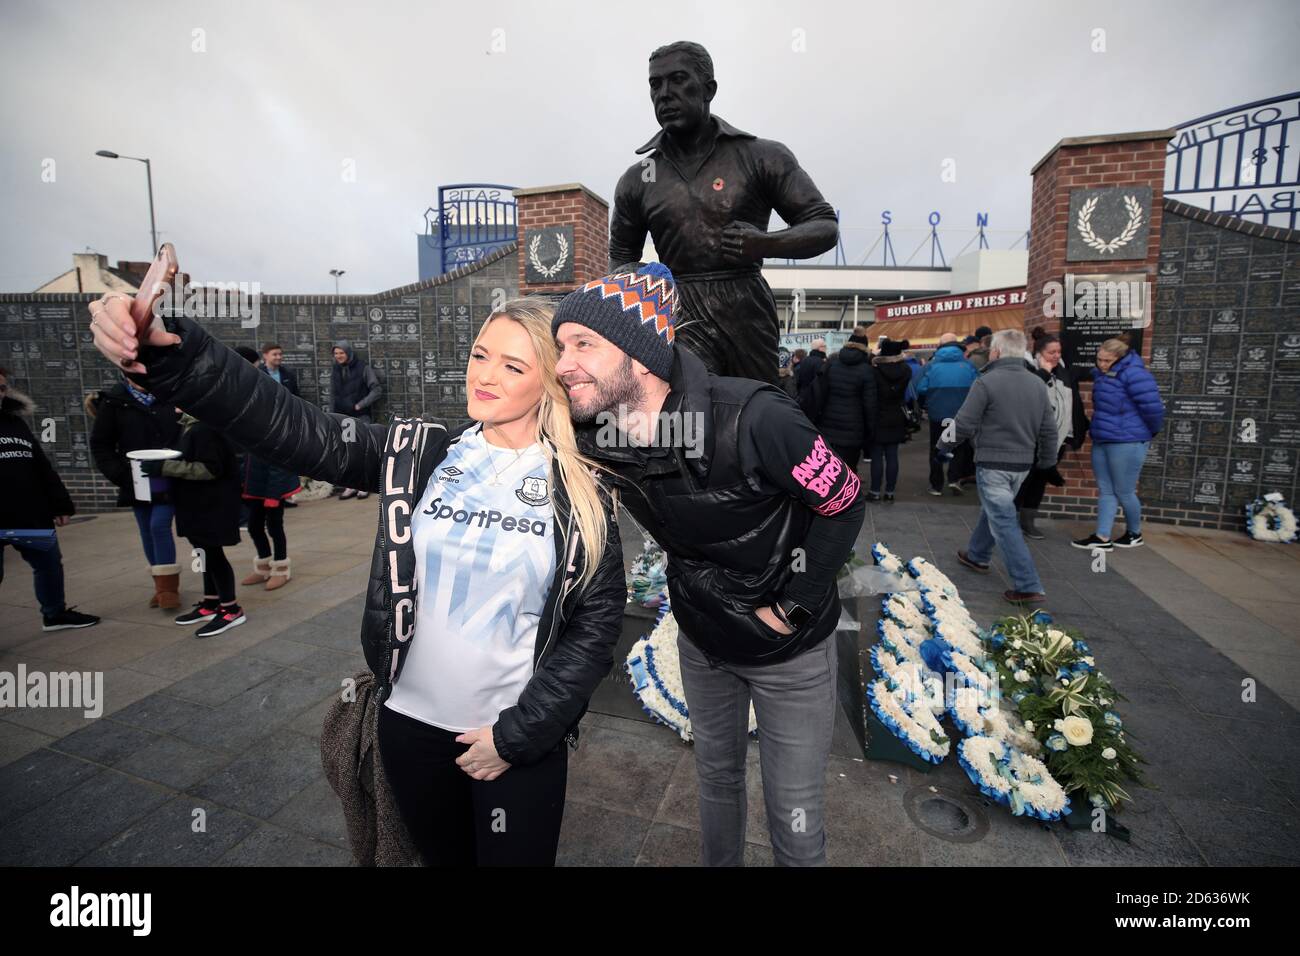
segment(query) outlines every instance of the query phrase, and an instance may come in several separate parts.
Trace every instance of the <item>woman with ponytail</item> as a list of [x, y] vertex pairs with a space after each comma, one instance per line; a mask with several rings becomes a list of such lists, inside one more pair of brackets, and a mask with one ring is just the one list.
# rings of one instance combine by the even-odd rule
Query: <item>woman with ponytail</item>
[[[373, 770], [375, 781], [388, 787], [413, 845], [430, 865], [553, 865], [564, 808], [568, 752], [591, 694], [610, 670], [627, 597], [614, 500], [575, 441], [566, 393], [556, 378], [551, 304], [541, 299], [513, 299], [488, 316], [475, 340], [466, 372], [468, 424], [450, 431], [434, 421], [398, 420], [387, 426], [362, 424], [327, 413], [289, 393], [183, 317], [165, 318], [139, 340], [123, 299], [105, 299], [91, 305], [96, 344], [107, 357], [168, 401], [221, 429], [251, 453], [291, 472], [381, 494], [381, 517], [362, 626], [362, 643], [379, 707], [336, 704], [326, 722], [377, 709], [377, 717], [351, 736], [377, 742], [382, 766]], [[346, 807], [358, 796], [356, 759], [347, 765], [348, 780], [337, 782], [327, 759], [327, 770]], [[364, 797], [384, 806], [377, 792]]]
[[[1062, 360], [1062, 348], [1058, 337], [1037, 327], [1032, 330], [1031, 363], [1035, 372], [1046, 384], [1057, 427], [1058, 447], [1056, 458], [1058, 462], [1067, 449], [1076, 450], [1082, 446], [1089, 426], [1076, 379]], [[1063, 481], [1056, 467], [1049, 469], [1031, 469], [1015, 498], [1022, 530], [1027, 538], [1041, 539], [1045, 536], [1035, 527], [1036, 514], [1048, 483], [1062, 485]]]

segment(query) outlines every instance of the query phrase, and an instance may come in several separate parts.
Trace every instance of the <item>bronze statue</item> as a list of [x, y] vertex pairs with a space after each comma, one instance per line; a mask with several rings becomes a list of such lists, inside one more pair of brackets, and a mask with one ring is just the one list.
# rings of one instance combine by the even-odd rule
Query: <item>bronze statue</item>
[[[710, 54], [699, 44], [682, 40], [654, 50], [649, 59], [650, 96], [661, 131], [635, 152], [651, 156], [627, 169], [618, 182], [610, 231], [610, 268], [639, 260], [648, 230], [660, 259], [673, 271], [682, 306], [676, 339], [702, 359], [714, 374], [748, 377], [777, 384], [779, 325], [774, 298], [760, 271], [763, 258], [809, 258], [833, 248], [839, 235], [835, 212], [786, 146], [737, 129], [709, 111], [717, 89]], [[774, 209], [789, 227], [769, 233], [766, 226]]]

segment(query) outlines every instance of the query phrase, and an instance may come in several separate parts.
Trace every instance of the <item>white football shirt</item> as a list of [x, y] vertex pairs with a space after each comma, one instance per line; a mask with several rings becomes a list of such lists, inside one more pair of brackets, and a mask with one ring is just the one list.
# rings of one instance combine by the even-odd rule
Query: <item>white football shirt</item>
[[514, 450], [487, 444], [480, 425], [465, 432], [434, 471], [411, 521], [418, 587], [414, 634], [401, 674], [386, 705], [410, 717], [450, 731], [463, 732], [495, 723], [501, 711], [515, 704], [533, 672], [533, 657], [538, 628], [556, 567], [548, 465], [539, 443], [518, 453]]

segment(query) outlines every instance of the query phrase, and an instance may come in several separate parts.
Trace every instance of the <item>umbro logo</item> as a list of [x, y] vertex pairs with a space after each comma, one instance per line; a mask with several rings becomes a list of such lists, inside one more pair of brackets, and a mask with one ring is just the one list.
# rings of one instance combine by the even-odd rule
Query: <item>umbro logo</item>
[[459, 484], [458, 478], [465, 473], [454, 466], [449, 466], [441, 470], [440, 478], [445, 482], [453, 484]]

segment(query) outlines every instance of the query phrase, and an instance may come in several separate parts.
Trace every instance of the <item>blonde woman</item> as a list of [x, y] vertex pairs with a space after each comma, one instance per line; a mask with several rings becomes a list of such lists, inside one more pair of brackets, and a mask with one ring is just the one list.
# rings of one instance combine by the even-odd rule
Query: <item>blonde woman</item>
[[[1097, 352], [1092, 395], [1093, 415], [1090, 425], [1092, 441], [1091, 461], [1098, 490], [1098, 509], [1096, 529], [1090, 536], [1071, 542], [1074, 546], [1087, 550], [1137, 547], [1142, 545], [1140, 500], [1137, 494], [1137, 485], [1150, 442], [1162, 428], [1165, 410], [1155, 380], [1138, 353], [1130, 348], [1127, 334], [1103, 341]], [[1111, 536], [1115, 517], [1122, 506], [1126, 533], [1112, 540]]]
[[381, 517], [360, 636], [368, 664], [380, 686], [379, 747], [386, 776], [412, 839], [430, 865], [553, 865], [563, 812], [568, 750], [592, 692], [611, 667], [626, 596], [615, 508], [592, 463], [577, 452], [566, 395], [555, 374], [557, 353], [550, 329], [553, 308], [543, 300], [508, 301], [485, 322], [474, 343], [466, 374], [469, 424], [453, 430], [415, 419], [374, 426], [327, 413], [292, 395], [183, 317], [157, 323], [140, 342], [123, 298], [92, 302], [92, 329], [101, 352], [153, 392], [222, 429], [251, 453], [299, 474], [381, 494]]

